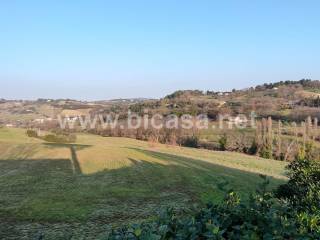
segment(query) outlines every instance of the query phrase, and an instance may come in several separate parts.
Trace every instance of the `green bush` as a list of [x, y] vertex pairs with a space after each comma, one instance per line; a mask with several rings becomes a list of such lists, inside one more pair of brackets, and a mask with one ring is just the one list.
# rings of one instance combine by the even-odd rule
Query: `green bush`
[[72, 134], [48, 134], [40, 138], [44, 140], [44, 141], [58, 143], [72, 143], [76, 141], [76, 135]]
[[219, 143], [219, 148], [221, 151], [225, 151], [227, 146], [227, 135], [225, 134], [221, 136], [218, 141]]
[[29, 137], [32, 137], [37, 138], [38, 136], [37, 132], [34, 130], [29, 129], [26, 131], [26, 135]]
[[296, 206], [303, 209], [308, 209], [312, 210], [314, 208], [320, 209], [320, 162], [315, 160], [298, 159], [287, 165], [289, 181], [285, 184], [279, 187], [277, 191], [277, 195], [278, 197], [287, 199], [293, 203]]
[[273, 157], [273, 152], [271, 147], [269, 146], [263, 146], [260, 151], [260, 157], [268, 159], [272, 159]]
[[256, 141], [257, 140], [253, 140], [251, 145], [248, 150], [247, 153], [253, 155], [257, 154], [258, 150], [258, 145]]
[[39, 136], [37, 132], [34, 130], [29, 129], [25, 132], [28, 137], [32, 137], [41, 139], [48, 142], [59, 143], [72, 143], [76, 141], [76, 135], [74, 134], [59, 132], [55, 133], [51, 133], [43, 136]]
[[190, 147], [197, 148], [199, 145], [199, 141], [198, 137], [193, 135], [194, 136], [188, 136], [182, 139], [182, 141], [181, 145], [188, 147]]
[[267, 191], [268, 180], [265, 176], [264, 181], [260, 186], [256, 194], [253, 194], [248, 201], [242, 201], [237, 194], [231, 191], [228, 193], [224, 201], [220, 204], [210, 204], [188, 216], [182, 217], [171, 209], [162, 213], [157, 220], [129, 226], [112, 230], [107, 239], [114, 240], [150, 240], [155, 239], [159, 240], [172, 239], [197, 239], [201, 240], [208, 239], [232, 239], [230, 240], [246, 239], [320, 239], [320, 221], [319, 190], [320, 166], [319, 162], [304, 160], [297, 160], [289, 165], [288, 177], [290, 178], [289, 182], [280, 187], [277, 193], [278, 197]]
[[171, 210], [161, 214], [159, 219], [154, 222], [138, 224], [114, 230], [111, 233], [107, 238], [111, 240], [122, 239], [139, 239], [143, 240], [156, 239], [230, 239], [238, 240], [243, 239], [319, 239], [320, 235], [320, 220], [319, 215], [312, 214], [300, 213], [291, 206], [288, 202], [273, 198], [271, 194], [253, 195], [248, 203], [241, 202], [239, 198], [234, 192], [230, 192], [225, 200], [222, 204], [216, 205], [209, 204], [197, 212], [193, 216], [182, 218]]

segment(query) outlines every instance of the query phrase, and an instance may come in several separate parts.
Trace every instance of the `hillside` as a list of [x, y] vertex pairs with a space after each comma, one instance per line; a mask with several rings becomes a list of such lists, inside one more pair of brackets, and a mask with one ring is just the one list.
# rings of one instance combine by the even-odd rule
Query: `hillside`
[[87, 134], [79, 134], [75, 144], [57, 144], [44, 142], [38, 139], [26, 137], [24, 129], [0, 128], [0, 203], [0, 218], [1, 224], [0, 231], [7, 236], [21, 236], [33, 238], [39, 233], [39, 228], [50, 239], [55, 239], [70, 234], [74, 236], [99, 235], [114, 225], [143, 220], [153, 217], [159, 209], [169, 206], [173, 206], [179, 209], [196, 203], [201, 204], [209, 200], [218, 201], [222, 198], [227, 190], [232, 188], [245, 197], [256, 188], [260, 181], [258, 174], [265, 174], [271, 177], [271, 188], [284, 181], [284, 162], [269, 160], [237, 153], [225, 152], [219, 152], [155, 144], [124, 138], [108, 138]]
[[215, 120], [219, 114], [227, 114], [231, 115], [242, 114], [249, 116], [253, 110], [258, 118], [267, 117], [271, 116], [274, 119], [278, 119], [286, 121], [300, 121], [305, 120], [308, 116], [320, 118], [319, 112], [320, 102], [320, 81], [316, 80], [302, 80], [298, 81], [286, 81], [260, 85], [242, 90], [233, 90], [228, 92], [206, 91], [193, 90], [177, 91], [157, 101], [151, 101], [138, 103], [130, 107], [131, 110], [142, 114], [144, 109], [149, 109], [153, 113], [161, 113], [165, 115], [172, 114], [176, 114], [180, 115], [185, 114], [197, 115], [202, 114], [207, 114], [210, 119]]
[[11, 100], [0, 99], [0, 125], [17, 126], [57, 126], [57, 115], [76, 115], [116, 113], [120, 115], [120, 119], [126, 119], [129, 110], [142, 115], [146, 109], [149, 114], [161, 114], [165, 115], [174, 114], [180, 115], [185, 114], [197, 115], [206, 113], [211, 120], [215, 120], [219, 114], [228, 114], [233, 115], [241, 113], [248, 115], [253, 111], [256, 113], [257, 117], [270, 117], [287, 121], [300, 121], [305, 120], [308, 116], [320, 118], [320, 114], [318, 110], [320, 106], [320, 82], [316, 80], [303, 80], [297, 81], [287, 81], [265, 84], [241, 90], [234, 90], [227, 92], [219, 92], [209, 90], [205, 92], [194, 90], [177, 91], [158, 100], [138, 98], [136, 99], [119, 99], [93, 102], [64, 99], [39, 99], [35, 101]]

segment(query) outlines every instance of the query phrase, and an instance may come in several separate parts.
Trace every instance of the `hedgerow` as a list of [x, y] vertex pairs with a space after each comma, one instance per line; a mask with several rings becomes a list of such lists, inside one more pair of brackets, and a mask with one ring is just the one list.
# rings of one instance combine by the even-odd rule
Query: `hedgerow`
[[39, 136], [37, 132], [35, 130], [29, 129], [26, 131], [26, 135], [29, 137], [38, 138], [48, 142], [57, 143], [72, 143], [76, 142], [76, 135], [74, 134], [58, 132], [59, 133], [51, 133], [41, 136]]

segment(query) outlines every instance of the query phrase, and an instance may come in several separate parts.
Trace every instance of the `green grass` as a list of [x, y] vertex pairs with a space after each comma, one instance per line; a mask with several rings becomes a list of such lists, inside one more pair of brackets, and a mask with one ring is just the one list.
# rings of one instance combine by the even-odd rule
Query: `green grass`
[[76, 144], [52, 144], [26, 137], [24, 129], [10, 129], [2, 128], [0, 132], [0, 220], [3, 226], [16, 226], [12, 229], [0, 228], [0, 238], [2, 230], [6, 236], [10, 234], [32, 237], [41, 229], [54, 239], [59, 239], [57, 231], [76, 234], [80, 234], [82, 229], [86, 234], [93, 233], [92, 227], [87, 229], [89, 225], [99, 229], [94, 230], [95, 234], [104, 231], [111, 225], [139, 221], [154, 217], [159, 209], [172, 206], [180, 210], [195, 203], [202, 204], [208, 201], [220, 201], [228, 189], [232, 189], [238, 192], [244, 197], [255, 190], [260, 181], [259, 173], [270, 176], [272, 188], [285, 181], [284, 172], [285, 163], [231, 152], [219, 152], [154, 144], [125, 138], [105, 138], [98, 136], [79, 133]]

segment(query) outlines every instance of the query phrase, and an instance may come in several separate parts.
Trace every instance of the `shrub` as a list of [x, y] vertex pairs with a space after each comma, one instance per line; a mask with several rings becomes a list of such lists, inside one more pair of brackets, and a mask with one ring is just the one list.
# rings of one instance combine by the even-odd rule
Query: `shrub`
[[146, 240], [153, 239], [163, 240], [170, 239], [240, 239], [320, 239], [320, 219], [319, 192], [320, 166], [319, 162], [304, 160], [297, 160], [289, 165], [288, 170], [289, 182], [280, 187], [278, 193], [279, 198], [275, 197], [272, 193], [267, 191], [268, 179], [263, 176], [264, 181], [260, 186], [256, 194], [251, 195], [249, 201], [242, 201], [237, 194], [232, 191], [229, 192], [224, 200], [221, 204], [208, 204], [201, 209], [194, 212], [191, 216], [181, 217], [171, 209], [164, 212], [155, 221], [132, 225], [112, 230], [107, 239], [113, 240], [120, 239]]
[[227, 142], [227, 136], [228, 135], [224, 134], [219, 138], [219, 148], [221, 151], [225, 151], [226, 150]]
[[76, 141], [76, 135], [74, 134], [48, 134], [42, 137], [41, 137], [44, 141], [58, 143], [72, 143]]
[[51, 133], [43, 136], [39, 136], [35, 130], [28, 129], [25, 134], [29, 137], [39, 138], [43, 140], [48, 142], [61, 143], [72, 143], [76, 141], [76, 135], [74, 134], [58, 132], [56, 133]]
[[34, 130], [29, 129], [26, 131], [26, 135], [29, 137], [32, 137], [37, 138], [38, 136], [37, 132]]
[[200, 141], [199, 140], [198, 147], [201, 148], [211, 150], [219, 150], [219, 147], [217, 143], [216, 142]]
[[252, 143], [247, 152], [252, 155], [253, 155], [257, 154], [258, 150], [258, 145], [255, 139], [254, 141], [253, 139]]
[[298, 159], [287, 165], [289, 181], [285, 184], [280, 186], [277, 190], [277, 196], [281, 198], [287, 199], [293, 203], [297, 207], [305, 209], [311, 209], [315, 208], [320, 209], [320, 162], [315, 160]]
[[171, 209], [161, 214], [158, 220], [134, 225], [113, 230], [108, 237], [109, 240], [122, 239], [192, 239], [272, 239], [319, 239], [320, 235], [320, 220], [319, 216], [312, 214], [300, 213], [296, 210], [287, 202], [272, 197], [272, 194], [259, 194], [252, 196], [248, 203], [242, 202], [235, 192], [229, 192], [225, 200], [220, 204], [210, 204], [196, 212], [193, 216], [185, 217], [180, 217]]
[[262, 146], [262, 147], [260, 151], [260, 157], [267, 158], [267, 159], [271, 159], [273, 157], [273, 153], [272, 149], [269, 145], [266, 145]]
[[193, 136], [188, 136], [182, 139], [182, 141], [181, 145], [188, 147], [190, 147], [197, 148], [199, 145], [199, 140], [197, 136], [191, 135]]

